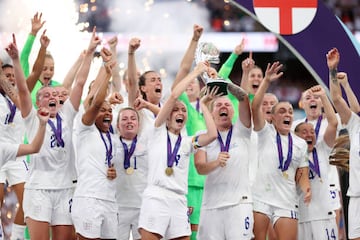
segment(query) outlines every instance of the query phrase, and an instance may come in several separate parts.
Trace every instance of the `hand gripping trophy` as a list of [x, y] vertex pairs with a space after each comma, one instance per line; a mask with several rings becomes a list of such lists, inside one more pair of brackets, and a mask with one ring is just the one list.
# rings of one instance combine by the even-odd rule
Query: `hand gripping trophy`
[[[220, 52], [216, 46], [212, 43], [208, 42], [203, 42], [198, 45], [195, 56], [195, 63], [197, 64], [200, 62], [204, 62], [206, 61], [212, 64], [219, 64], [220, 62], [220, 57], [219, 59]], [[222, 78], [217, 77], [216, 79], [211, 78], [205, 71], [201, 77], [201, 79], [205, 84], [211, 88], [218, 86], [219, 88], [218, 93], [222, 93], [222, 95], [227, 95], [227, 81], [226, 81]]]

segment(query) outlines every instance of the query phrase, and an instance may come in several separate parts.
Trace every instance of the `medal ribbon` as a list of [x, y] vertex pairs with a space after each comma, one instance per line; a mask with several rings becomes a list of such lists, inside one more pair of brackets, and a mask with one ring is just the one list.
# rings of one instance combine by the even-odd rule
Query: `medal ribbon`
[[9, 118], [8, 119], [7, 124], [12, 123], [16, 112], [16, 107], [14, 103], [12, 103], [10, 99], [3, 94], [2, 94], [5, 99], [6, 99], [10, 112]]
[[173, 152], [172, 150], [170, 138], [168, 131], [167, 134], [167, 166], [171, 168], [173, 165], [175, 160], [178, 161], [177, 157], [176, 156], [178, 152], [181, 142], [182, 138], [180, 133], [175, 144]]
[[99, 130], [100, 135], [103, 142], [105, 146], [106, 150], [106, 158], [107, 164], [110, 169], [111, 165], [111, 159], [113, 158], [112, 153], [112, 142], [110, 133], [108, 130], [106, 133], [107, 138], [109, 142], [109, 146], [108, 146], [104, 137], [101, 131]]
[[57, 127], [55, 127], [54, 123], [49, 119], [48, 118], [48, 123], [50, 126], [55, 135], [56, 140], [58, 144], [62, 147], [64, 147], [64, 142], [62, 138], [62, 120], [59, 114], [57, 112], [56, 116], [57, 122]]
[[[129, 168], [131, 164], [130, 165], [130, 160], [133, 154], [136, 147], [137, 139], [137, 134], [134, 139], [133, 139], [131, 143], [130, 150], [128, 148], [127, 144], [124, 142], [123, 141], [121, 137], [120, 136], [120, 140], [123, 146], [124, 150], [124, 169], [125, 169]], [[134, 165], [136, 170], [136, 159], [135, 157], [135, 161]]]
[[281, 171], [283, 172], [287, 170], [291, 162], [292, 158], [292, 151], [293, 143], [292, 138], [290, 133], [288, 133], [288, 151], [287, 158], [284, 164], [284, 159], [282, 149], [281, 138], [279, 133], [277, 131], [276, 142], [277, 140], [277, 145], [279, 160], [279, 169], [283, 170]]
[[225, 146], [223, 142], [220, 134], [218, 130], [218, 140], [220, 144], [221, 152], [228, 152], [229, 150], [231, 139], [233, 127], [232, 125], [227, 135], [226, 142]]
[[200, 112], [200, 101], [198, 97], [196, 100], [196, 111], [199, 112]]
[[317, 151], [315, 147], [312, 152], [313, 158], [314, 163], [313, 164], [310, 160], [309, 163], [309, 165], [310, 169], [316, 173], [319, 177], [320, 178], [321, 178], [320, 171], [319, 163], [318, 158]]
[[[316, 139], [318, 139], [319, 132], [323, 116], [321, 114], [318, 118], [315, 128]], [[306, 124], [308, 121], [307, 117], [305, 120]]]

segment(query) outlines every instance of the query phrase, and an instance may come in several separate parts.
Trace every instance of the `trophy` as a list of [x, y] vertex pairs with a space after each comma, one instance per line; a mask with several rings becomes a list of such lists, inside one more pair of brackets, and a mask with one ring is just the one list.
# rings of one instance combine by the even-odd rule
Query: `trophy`
[[[212, 43], [208, 42], [203, 42], [198, 45], [195, 56], [195, 63], [197, 64], [200, 62], [204, 62], [206, 61], [212, 64], [219, 64], [220, 62], [220, 57], [219, 59], [220, 52], [216, 46]], [[212, 78], [211, 78], [206, 72], [201, 75], [201, 80], [211, 89], [216, 86], [219, 87], [217, 93], [222, 93], [223, 95], [227, 95], [227, 81], [226, 81], [222, 78], [218, 77], [214, 79]]]

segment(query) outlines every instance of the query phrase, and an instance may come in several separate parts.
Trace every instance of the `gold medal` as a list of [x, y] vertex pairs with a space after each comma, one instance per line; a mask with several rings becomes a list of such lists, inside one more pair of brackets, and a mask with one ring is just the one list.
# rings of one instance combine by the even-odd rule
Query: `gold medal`
[[167, 176], [171, 176], [173, 173], [173, 168], [171, 167], [167, 167], [165, 171], [165, 172]]
[[134, 168], [130, 167], [129, 166], [126, 170], [126, 174], [131, 175], [134, 173]]
[[285, 170], [283, 173], [283, 177], [286, 179], [288, 179], [288, 174]]

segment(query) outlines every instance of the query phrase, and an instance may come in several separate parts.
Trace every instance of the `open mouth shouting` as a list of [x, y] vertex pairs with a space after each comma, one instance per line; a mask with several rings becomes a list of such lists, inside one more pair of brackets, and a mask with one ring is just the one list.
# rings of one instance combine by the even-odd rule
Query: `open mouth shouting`
[[103, 122], [105, 126], [110, 127], [111, 123], [111, 118], [107, 116], [105, 118], [104, 116]]
[[288, 125], [290, 126], [291, 120], [290, 118], [284, 118], [283, 124]]
[[315, 102], [311, 102], [310, 105], [310, 109], [316, 109], [317, 108], [317, 104]]
[[227, 117], [228, 115], [228, 110], [226, 108], [222, 108], [221, 110], [220, 108], [219, 115], [221, 117]]
[[57, 104], [55, 98], [54, 100], [50, 100], [49, 102], [49, 106], [48, 104], [49, 108], [56, 108]]
[[184, 117], [182, 116], [178, 116], [178, 118], [177, 116], [175, 120], [176, 122], [176, 123], [180, 124], [184, 123]]

